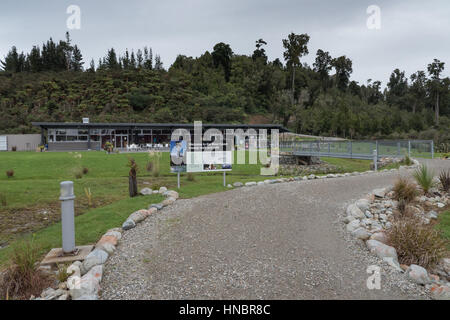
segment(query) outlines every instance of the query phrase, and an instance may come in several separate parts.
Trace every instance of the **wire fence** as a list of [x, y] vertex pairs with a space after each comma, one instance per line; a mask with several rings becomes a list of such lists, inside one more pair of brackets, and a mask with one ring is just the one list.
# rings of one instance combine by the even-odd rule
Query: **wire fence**
[[280, 141], [280, 152], [289, 153], [294, 155], [303, 156], [331, 157], [342, 158], [367, 159], [373, 159], [375, 152], [378, 158], [386, 157], [401, 158], [407, 155], [411, 157], [428, 158], [434, 158], [434, 146], [432, 140], [380, 140], [342, 141], [328, 141], [318, 140], [316, 141]]

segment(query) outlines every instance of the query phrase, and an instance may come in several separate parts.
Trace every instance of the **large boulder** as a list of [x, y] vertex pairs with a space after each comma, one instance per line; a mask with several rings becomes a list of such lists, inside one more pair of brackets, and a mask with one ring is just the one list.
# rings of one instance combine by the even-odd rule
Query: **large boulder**
[[255, 182], [247, 182], [246, 181], [245, 186], [254, 186], [258, 184]]
[[86, 257], [81, 266], [80, 271], [81, 269], [81, 274], [85, 274], [95, 266], [100, 265], [105, 263], [108, 258], [108, 254], [106, 251], [96, 248]]
[[100, 282], [102, 278], [103, 268], [103, 264], [95, 266], [87, 273], [83, 276], [74, 285], [70, 286], [70, 295], [73, 300], [82, 299], [82, 297], [91, 297], [89, 300], [96, 300], [91, 298], [94, 297], [98, 297], [98, 293], [100, 288]]
[[178, 192], [171, 190], [169, 190], [165, 192], [164, 191], [163, 196], [169, 197], [173, 197], [174, 199], [178, 199], [179, 197], [179, 196]]
[[406, 271], [407, 276], [408, 275], [409, 279], [416, 283], [421, 285], [425, 285], [431, 283], [431, 280], [428, 274], [427, 270], [420, 266], [413, 264], [412, 263]]
[[233, 186], [236, 187], [242, 187], [243, 185], [243, 183], [241, 182], [237, 182], [233, 183]]
[[352, 216], [358, 219], [362, 219], [366, 217], [365, 216], [363, 212], [355, 205], [357, 204], [351, 204], [347, 207], [346, 214], [347, 212], [347, 216]]
[[149, 207], [149, 209], [154, 208], [158, 209], [156, 210], [161, 210], [163, 207], [164, 206], [160, 203], [158, 204], [151, 204]]
[[358, 208], [362, 211], [365, 212], [367, 210], [369, 210], [370, 204], [370, 202], [366, 199], [361, 199], [355, 202], [355, 203]]
[[168, 198], [163, 201], [162, 200], [162, 204], [164, 207], [167, 206], [172, 205], [175, 201], [175, 199], [171, 197]]
[[398, 262], [398, 259], [396, 249], [381, 242], [376, 240], [367, 240], [366, 244], [371, 253], [375, 254], [376, 255], [391, 266], [395, 268], [396, 270], [401, 271], [402, 271]]
[[159, 192], [158, 190], [159, 194], [162, 194], [168, 190], [166, 187], [160, 187]]

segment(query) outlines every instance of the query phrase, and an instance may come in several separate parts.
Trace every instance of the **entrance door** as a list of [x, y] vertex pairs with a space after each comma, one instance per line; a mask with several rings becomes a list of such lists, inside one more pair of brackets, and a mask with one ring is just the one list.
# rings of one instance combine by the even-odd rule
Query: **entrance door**
[[115, 141], [116, 143], [116, 148], [122, 149], [126, 149], [128, 145], [128, 135], [116, 135]]

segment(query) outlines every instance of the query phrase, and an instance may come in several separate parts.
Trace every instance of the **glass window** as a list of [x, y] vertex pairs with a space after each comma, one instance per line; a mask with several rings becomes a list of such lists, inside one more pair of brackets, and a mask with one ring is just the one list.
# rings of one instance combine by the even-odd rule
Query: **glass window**
[[75, 136], [67, 136], [67, 141], [77, 141], [77, 138], [79, 137]]
[[91, 135], [91, 141], [100, 141], [100, 137], [97, 135]]
[[58, 129], [57, 131], [56, 129], [56, 134], [59, 135], [65, 135], [66, 134], [66, 130], [64, 129]]
[[88, 134], [88, 130], [86, 129], [79, 129], [78, 131], [78, 135], [87, 135]]
[[78, 141], [87, 141], [88, 140], [88, 136], [78, 136]]
[[66, 141], [66, 136], [64, 135], [57, 135], [56, 137], [56, 141], [59, 142]]

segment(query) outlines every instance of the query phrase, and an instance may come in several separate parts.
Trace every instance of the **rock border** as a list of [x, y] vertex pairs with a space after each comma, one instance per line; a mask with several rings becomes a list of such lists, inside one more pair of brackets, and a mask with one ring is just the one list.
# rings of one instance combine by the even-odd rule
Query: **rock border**
[[[345, 211], [346, 215], [343, 219], [346, 230], [350, 233], [352, 237], [365, 243], [365, 247], [374, 255], [387, 264], [393, 269], [401, 273], [405, 274], [406, 278], [417, 285], [424, 286], [430, 294], [431, 298], [438, 300], [450, 300], [450, 258], [445, 258], [431, 271], [436, 274], [429, 273], [426, 269], [418, 265], [412, 264], [409, 266], [399, 264], [396, 248], [388, 245], [388, 240], [386, 236], [386, 232], [391, 226], [390, 218], [393, 216], [393, 209], [397, 208], [398, 202], [392, 199], [393, 195], [392, 188], [382, 188], [380, 189], [375, 189], [364, 198], [360, 199], [355, 202], [348, 205]], [[440, 208], [450, 203], [450, 196], [445, 194], [430, 198], [425, 196], [419, 197], [419, 202], [427, 202], [438, 208]], [[420, 206], [412, 208], [418, 209], [415, 213], [421, 218], [424, 224], [429, 224], [430, 220], [439, 218], [434, 209], [426, 213]]]

